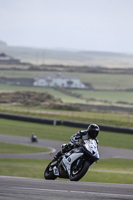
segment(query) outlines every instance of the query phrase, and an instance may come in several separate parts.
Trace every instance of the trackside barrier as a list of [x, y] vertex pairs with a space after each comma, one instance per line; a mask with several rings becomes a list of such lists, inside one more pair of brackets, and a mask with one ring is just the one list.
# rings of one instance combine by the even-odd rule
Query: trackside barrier
[[[62, 125], [72, 127], [76, 127], [80, 129], [87, 129], [87, 128], [89, 124], [87, 123], [73, 121], [69, 121], [65, 120], [62, 122], [61, 120], [49, 119], [33, 117], [24, 116], [20, 115], [14, 115], [10, 114], [0, 113], [0, 118], [3, 118], [13, 120], [18, 120], [20, 121], [31, 122], [44, 124], [55, 125], [53, 126], [58, 125]], [[133, 134], [133, 129], [129, 128], [121, 127], [112, 126], [100, 125], [99, 123], [100, 130], [103, 131], [115, 132], [120, 133]]]
[[[133, 129], [129, 128], [119, 127], [113, 126], [99, 125], [101, 131], [105, 131], [114, 132], [120, 133], [133, 134]], [[70, 121], [64, 120], [62, 125], [67, 126], [82, 128], [87, 129], [87, 128], [89, 124], [87, 123], [78, 122], [74, 121]]]
[[18, 120], [20, 121], [31, 122], [44, 124], [55, 125], [61, 125], [61, 121], [60, 120], [50, 119], [41, 118], [31, 117], [18, 115], [14, 115], [10, 114], [0, 113], [0, 118], [3, 118], [13, 120]]
[[112, 132], [122, 133], [133, 134], [133, 129], [129, 128], [122, 127], [110, 126], [100, 125], [100, 129], [103, 131], [107, 131]]

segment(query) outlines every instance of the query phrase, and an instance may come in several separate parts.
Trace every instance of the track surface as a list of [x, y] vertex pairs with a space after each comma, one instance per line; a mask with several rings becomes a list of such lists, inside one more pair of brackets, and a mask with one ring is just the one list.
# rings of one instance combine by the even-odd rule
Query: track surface
[[[5, 135], [0, 134], [0, 140], [1, 142], [14, 143], [28, 145], [43, 147], [46, 147], [51, 149], [50, 152], [46, 153], [28, 154], [0, 154], [0, 157], [3, 158], [23, 158], [44, 159], [52, 159], [55, 152], [59, 151], [61, 146], [62, 142], [47, 140], [39, 139], [37, 143], [32, 143], [30, 142], [30, 138], [22, 137], [15, 136]], [[133, 159], [133, 150], [122, 149], [107, 147], [103, 147], [99, 146], [100, 158], [126, 158]]]
[[[79, 200], [83, 199], [88, 200], [88, 199], [95, 200], [128, 200], [133, 199], [133, 185], [117, 184], [97, 183], [81, 182], [59, 181], [57, 180], [53, 181], [38, 179], [23, 178], [17, 177], [0, 176], [0, 200], [16, 200], [20, 199], [23, 200], [27, 199], [32, 200], [41, 200], [41, 199], [45, 200], [49, 199], [50, 200]], [[45, 159], [52, 159], [55, 152], [60, 150], [61, 142], [52, 141], [48, 140], [39, 140], [38, 143], [31, 143], [30, 138], [13, 136], [5, 135], [0, 135], [0, 141], [3, 142], [13, 143], [43, 147], [47, 147], [51, 149], [49, 153], [27, 154], [0, 154], [0, 158], [24, 158]], [[133, 159], [133, 150], [120, 149], [114, 148], [103, 147], [99, 147], [101, 158], [111, 158], [116, 157]]]
[[81, 182], [57, 181], [51, 181], [40, 179], [32, 179], [28, 178], [12, 177], [0, 176], [0, 200], [19, 200], [17, 199], [26, 200], [24, 199], [33, 200], [42, 200], [40, 199], [47, 200], [79, 200], [83, 199], [88, 200], [88, 199], [95, 200], [128, 200], [133, 199], [133, 185], [117, 184], [112, 184]]

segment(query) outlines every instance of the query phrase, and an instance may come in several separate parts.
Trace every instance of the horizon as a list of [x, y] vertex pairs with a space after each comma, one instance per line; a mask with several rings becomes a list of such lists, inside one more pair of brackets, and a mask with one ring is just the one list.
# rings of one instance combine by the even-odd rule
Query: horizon
[[[55, 48], [57, 47], [53, 48], [47, 48], [32, 46], [24, 46], [14, 45], [10, 45], [5, 41], [0, 40], [0, 43], [2, 42], [6, 43], [4, 44], [6, 45], [2, 45], [0, 44], [0, 48], [1, 46], [5, 46], [13, 48], [22, 48], [41, 50], [48, 51], [46, 50], [51, 51], [58, 51], [73, 52], [87, 52], [102, 53], [117, 54], [131, 56], [133, 55], [133, 53], [116, 52], [112, 51], [102, 51], [98, 50], [100, 51], [96, 50], [85, 50], [81, 49], [81, 50], [74, 49], [60, 48]], [[5, 53], [3, 52], [1, 51], [1, 53]]]
[[7, 42], [9, 46], [15, 46], [35, 48], [52, 49], [64, 49], [74, 51], [80, 51], [113, 52], [118, 53], [133, 54], [133, 7], [133, 0], [92, 0], [56, 0], [58, 1], [52, 0], [18, 0], [3, 0], [5, 1], [0, 0], [0, 11], [1, 15], [0, 22], [1, 31], [0, 35], [0, 39]]

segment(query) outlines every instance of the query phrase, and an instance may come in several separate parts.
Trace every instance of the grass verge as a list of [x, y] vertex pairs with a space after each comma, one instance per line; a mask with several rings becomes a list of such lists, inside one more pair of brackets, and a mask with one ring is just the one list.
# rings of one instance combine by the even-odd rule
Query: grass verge
[[[47, 139], [65, 142], [69, 142], [69, 138], [74, 134], [80, 130], [80, 128], [69, 127], [65, 126], [54, 126], [42, 124], [32, 123], [28, 122], [16, 121], [12, 120], [0, 119], [0, 134], [4, 134], [11, 135], [19, 136], [30, 137], [31, 133], [35, 133], [37, 135], [38, 139]], [[114, 147], [118, 148], [133, 149], [133, 135], [129, 134], [125, 134], [110, 132], [106, 132], [100, 131], [98, 138], [99, 141], [99, 145], [104, 146]]]
[[0, 142], [0, 153], [6, 153], [4, 154], [9, 153], [11, 154], [16, 153], [16, 152], [21, 154], [21, 153], [25, 154], [26, 153], [37, 153], [46, 152], [50, 151], [50, 149], [38, 147], [34, 147], [27, 145], [12, 144], [8, 143]]
[[[104, 160], [99, 160], [97, 164], [94, 164], [86, 174], [80, 181], [91, 182], [116, 183], [127, 184], [133, 184], [133, 173], [132, 175], [133, 169], [133, 160], [125, 159], [102, 159]], [[44, 179], [44, 171], [50, 160], [46, 160], [22, 159], [0, 159], [0, 175], [11, 176], [27, 177]], [[104, 173], [104, 170], [109, 170], [112, 169], [112, 172], [109, 172], [105, 171]], [[116, 173], [116, 171], [113, 172], [114, 169], [118, 171], [118, 173]], [[103, 170], [102, 172], [97, 170], [99, 170], [99, 169]], [[95, 171], [91, 171], [91, 170], [95, 169]], [[59, 180], [63, 180], [65, 179], [61, 179]], [[125, 171], [125, 173], [122, 172]]]
[[[60, 109], [49, 109], [42, 106], [23, 106], [3, 104], [3, 106], [1, 103], [0, 108], [0, 112], [5, 113], [9, 113], [19, 115], [31, 116], [44, 118], [57, 119], [62, 121], [67, 119], [67, 120], [83, 122], [90, 123], [94, 121], [95, 123], [99, 124], [103, 124], [113, 126], [117, 126], [133, 128], [133, 116], [131, 112], [129, 113], [122, 113], [122, 109], [121, 108], [121, 113], [117, 112], [110, 111], [106, 111], [105, 112], [106, 108], [102, 108], [105, 110], [99, 112], [98, 110], [92, 111], [88, 110], [88, 111], [83, 109], [82, 111], [74, 110], [77, 108], [75, 108], [71, 106], [70, 107], [71, 110], [63, 110], [63, 107], [60, 107]], [[77, 109], [81, 107], [78, 106]]]

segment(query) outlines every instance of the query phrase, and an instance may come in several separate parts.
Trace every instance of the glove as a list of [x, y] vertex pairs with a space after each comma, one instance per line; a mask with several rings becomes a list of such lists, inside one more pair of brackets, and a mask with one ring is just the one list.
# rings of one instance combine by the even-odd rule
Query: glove
[[62, 144], [61, 147], [61, 152], [64, 153], [66, 149], [67, 144]]
[[67, 144], [62, 144], [61, 147], [63, 150], [65, 148]]
[[61, 146], [62, 150], [61, 148], [62, 153], [64, 153], [70, 150], [74, 147], [74, 144], [70, 142], [67, 144], [62, 144]]
[[74, 146], [75, 145], [71, 142], [68, 143], [68, 148], [72, 149]]

